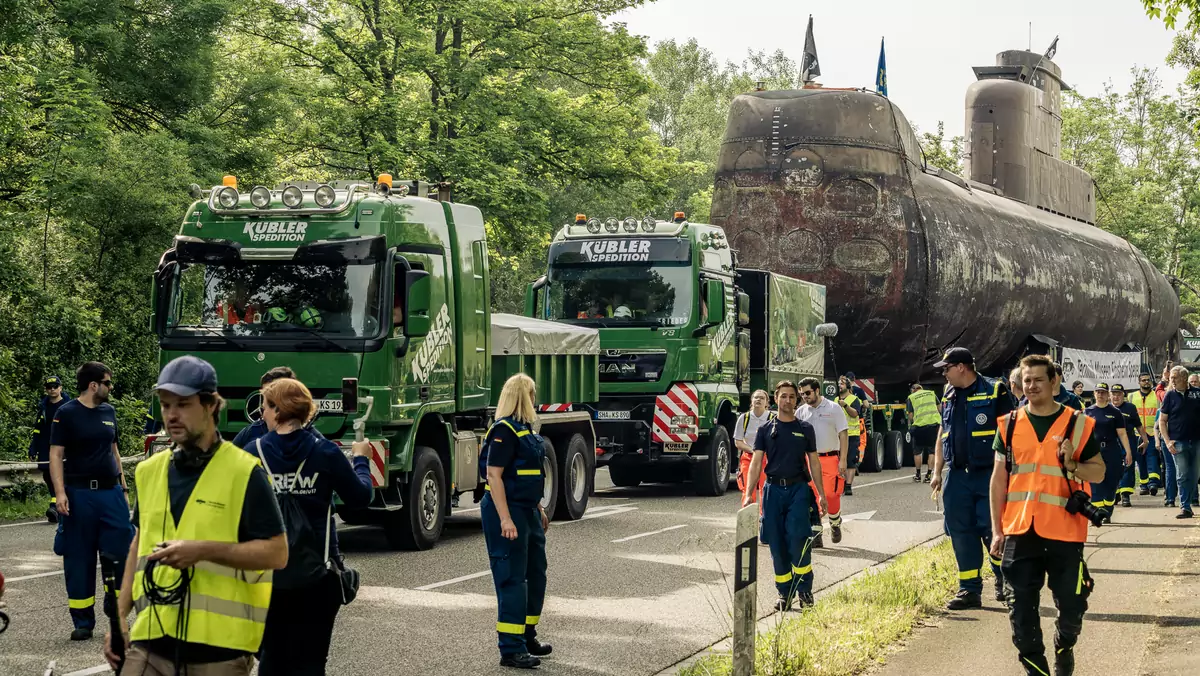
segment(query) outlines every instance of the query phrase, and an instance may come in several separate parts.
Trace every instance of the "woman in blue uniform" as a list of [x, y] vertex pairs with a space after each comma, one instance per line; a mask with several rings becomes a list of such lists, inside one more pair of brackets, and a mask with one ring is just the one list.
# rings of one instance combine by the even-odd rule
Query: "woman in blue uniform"
[[1092, 495], [1092, 504], [1105, 512], [1104, 523], [1111, 523], [1111, 518], [1116, 498], [1116, 492], [1125, 469], [1133, 460], [1129, 439], [1125, 427], [1124, 415], [1110, 403], [1108, 384], [1098, 383], [1094, 388], [1095, 403], [1085, 409], [1084, 413], [1095, 420], [1093, 438], [1099, 443], [1106, 468], [1103, 482], [1090, 484]]
[[528, 669], [539, 666], [541, 657], [552, 653], [551, 645], [537, 641], [536, 632], [546, 591], [546, 572], [545, 533], [549, 520], [541, 505], [544, 489], [543, 464], [544, 452], [540, 436], [533, 432], [535, 383], [528, 375], [517, 374], [507, 380], [500, 394], [494, 423], [485, 440], [487, 494], [481, 500], [481, 517], [498, 603], [497, 631], [501, 666]]

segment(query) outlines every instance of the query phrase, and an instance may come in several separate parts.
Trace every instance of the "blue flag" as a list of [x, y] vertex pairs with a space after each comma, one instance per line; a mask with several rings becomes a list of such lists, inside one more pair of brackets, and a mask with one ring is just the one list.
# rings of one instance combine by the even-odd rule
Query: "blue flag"
[[877, 69], [876, 90], [882, 96], [887, 97], [887, 82], [884, 43], [883, 37], [881, 40], [881, 45]]

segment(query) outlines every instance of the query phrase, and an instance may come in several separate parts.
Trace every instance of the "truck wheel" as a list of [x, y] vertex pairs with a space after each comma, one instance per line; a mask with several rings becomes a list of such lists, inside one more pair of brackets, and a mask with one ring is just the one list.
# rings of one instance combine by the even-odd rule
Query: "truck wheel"
[[872, 473], [881, 471], [883, 465], [884, 451], [884, 439], [882, 433], [872, 433], [868, 436], [867, 445], [860, 459], [860, 471], [864, 473]]
[[542, 472], [543, 472], [543, 496], [540, 504], [547, 514], [554, 515], [560, 492], [558, 483], [559, 468], [556, 450], [550, 439], [546, 437], [542, 437], [544, 453]]
[[904, 444], [904, 432], [897, 430], [888, 431], [885, 438], [885, 454], [883, 462], [883, 467], [888, 470], [899, 469], [903, 466]]
[[408, 550], [427, 550], [437, 542], [443, 529], [447, 496], [444, 467], [436, 451], [428, 446], [415, 446], [414, 451], [413, 470], [409, 484], [405, 488], [403, 509], [388, 513], [384, 526], [385, 536], [390, 547]]
[[721, 426], [717, 426], [711, 436], [708, 448], [708, 459], [693, 466], [693, 480], [697, 494], [703, 496], [719, 496], [724, 494], [727, 490], [729, 482], [729, 470], [732, 444], [727, 430]]
[[913, 442], [911, 428], [906, 428], [903, 432], [903, 467], [915, 467], [915, 462], [913, 454]]
[[579, 520], [586, 511], [590, 495], [594, 487], [594, 467], [588, 461], [588, 445], [583, 435], [576, 433], [570, 437], [565, 451], [559, 461], [559, 496], [556, 509], [553, 514], [554, 518], [560, 520]]
[[611, 463], [609, 466], [610, 479], [615, 486], [622, 487], [637, 487], [641, 482], [641, 478], [640, 473], [636, 467], [622, 465], [618, 463]]

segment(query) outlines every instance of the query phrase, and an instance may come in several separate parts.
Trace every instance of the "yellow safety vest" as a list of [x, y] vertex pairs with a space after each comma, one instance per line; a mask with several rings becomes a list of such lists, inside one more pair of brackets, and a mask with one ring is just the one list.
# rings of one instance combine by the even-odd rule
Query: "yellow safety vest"
[[[167, 474], [172, 453], [159, 453], [138, 465], [135, 474], [138, 488], [139, 528], [138, 558], [132, 593], [138, 614], [131, 631], [131, 640], [143, 641], [168, 636], [182, 641], [247, 652], [257, 652], [262, 640], [271, 596], [273, 571], [240, 570], [206, 561], [194, 565], [186, 602], [187, 616], [180, 621], [180, 605], [152, 605], [143, 593], [143, 581], [149, 556], [159, 542], [174, 540], [203, 540], [236, 543], [246, 489], [251, 473], [258, 463], [257, 459], [227, 441], [219, 446], [197, 482], [177, 526], [171, 514]], [[165, 565], [157, 565], [152, 572], [158, 586], [168, 587], [178, 583], [182, 572]]]
[[940, 423], [940, 416], [937, 406], [937, 397], [932, 391], [923, 389], [909, 395], [908, 400], [913, 410], [913, 426], [932, 426]]
[[1131, 402], [1136, 408], [1148, 436], [1156, 436], [1155, 429], [1155, 418], [1160, 405], [1159, 401], [1156, 394], [1153, 390], [1144, 397], [1139, 389], [1128, 395]]
[[[848, 424], [848, 428], [847, 433], [849, 437], [858, 437], [861, 432], [861, 425], [855, 424]], [[860, 400], [853, 394], [848, 394], [844, 400], [849, 407], [854, 407]], [[862, 417], [860, 413], [859, 419], [860, 421]], [[848, 423], [852, 422], [848, 419]]]

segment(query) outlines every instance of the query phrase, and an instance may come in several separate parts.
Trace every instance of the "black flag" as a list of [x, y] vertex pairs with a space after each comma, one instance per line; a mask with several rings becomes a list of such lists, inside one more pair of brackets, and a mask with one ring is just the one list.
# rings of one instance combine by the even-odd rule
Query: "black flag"
[[812, 81], [816, 77], [821, 75], [816, 49], [813, 31], [813, 20], [812, 15], [810, 15], [807, 28], [804, 48], [801, 65], [801, 83]]
[[1057, 43], [1059, 39], [1057, 35], [1044, 55], [1044, 59], [1052, 60], [1056, 54]]

